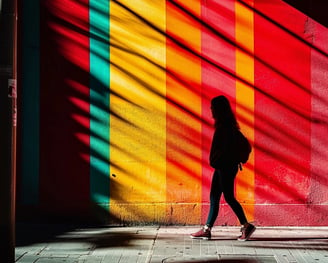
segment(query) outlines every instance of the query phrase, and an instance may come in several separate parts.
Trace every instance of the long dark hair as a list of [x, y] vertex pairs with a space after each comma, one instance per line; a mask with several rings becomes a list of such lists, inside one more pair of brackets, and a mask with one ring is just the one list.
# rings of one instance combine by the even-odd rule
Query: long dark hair
[[222, 95], [215, 97], [211, 100], [211, 108], [214, 120], [215, 120], [215, 127], [218, 128], [225, 126], [225, 127], [229, 127], [239, 129], [239, 125], [235, 116], [231, 108], [229, 100], [225, 97], [225, 96]]

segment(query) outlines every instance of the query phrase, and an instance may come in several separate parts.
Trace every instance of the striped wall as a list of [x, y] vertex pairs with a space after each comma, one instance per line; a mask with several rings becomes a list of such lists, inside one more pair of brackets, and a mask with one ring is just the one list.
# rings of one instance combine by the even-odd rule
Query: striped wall
[[[328, 157], [326, 134], [328, 130], [327, 72], [328, 30], [324, 26], [280, 0], [158, 0], [154, 1], [102, 0], [33, 0], [27, 5], [22, 3], [21, 48], [20, 168], [18, 195], [19, 207], [36, 209], [43, 213], [58, 216], [94, 217], [107, 222], [130, 223], [199, 224], [206, 220], [209, 207], [209, 193], [212, 170], [207, 163], [213, 128], [210, 110], [210, 101], [212, 97], [222, 94], [229, 98], [243, 131], [251, 141], [254, 147], [249, 161], [236, 180], [236, 194], [243, 206], [249, 219], [259, 225], [327, 225], [328, 169], [325, 163]], [[238, 220], [223, 200], [217, 224], [236, 225]]]

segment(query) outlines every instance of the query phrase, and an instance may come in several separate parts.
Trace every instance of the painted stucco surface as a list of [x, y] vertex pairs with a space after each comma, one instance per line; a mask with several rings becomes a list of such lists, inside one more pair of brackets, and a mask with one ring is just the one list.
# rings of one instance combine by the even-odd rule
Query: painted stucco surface
[[[103, 216], [117, 222], [181, 224], [199, 224], [205, 221], [209, 207], [209, 192], [212, 170], [207, 162], [213, 130], [210, 108], [210, 98], [223, 94], [230, 99], [242, 130], [252, 142], [253, 150], [249, 161], [238, 175], [235, 192], [250, 220], [262, 225], [328, 225], [328, 136], [328, 101], [327, 97], [328, 69], [328, 31], [326, 27], [280, 0], [249, 0], [163, 1], [48, 0], [41, 3], [32, 0], [28, 7], [22, 4], [23, 15], [22, 32], [28, 32], [22, 35], [21, 138], [21, 163], [19, 193], [20, 206], [33, 207], [55, 215], [73, 214]], [[237, 225], [237, 219], [223, 200], [217, 224]]]

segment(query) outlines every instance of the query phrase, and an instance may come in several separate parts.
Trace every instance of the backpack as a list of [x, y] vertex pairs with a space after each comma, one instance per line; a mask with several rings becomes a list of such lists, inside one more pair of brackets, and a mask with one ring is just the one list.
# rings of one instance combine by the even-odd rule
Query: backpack
[[[248, 161], [250, 153], [251, 153], [252, 149], [252, 147], [248, 140], [240, 130], [236, 130], [235, 134], [234, 135], [234, 150], [236, 161], [240, 164], [245, 164]], [[240, 165], [240, 169], [242, 169], [241, 166], [242, 165]]]

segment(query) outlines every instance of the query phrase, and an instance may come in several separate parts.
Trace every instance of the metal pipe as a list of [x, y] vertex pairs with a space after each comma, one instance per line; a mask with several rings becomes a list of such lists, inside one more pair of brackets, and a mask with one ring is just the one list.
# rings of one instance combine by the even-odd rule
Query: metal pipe
[[2, 0], [0, 3], [0, 128], [0, 218], [0, 249], [1, 261], [10, 263], [15, 261], [15, 200], [16, 178], [16, 136], [17, 104], [16, 77], [17, 79], [17, 4], [17, 0]]

